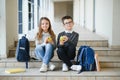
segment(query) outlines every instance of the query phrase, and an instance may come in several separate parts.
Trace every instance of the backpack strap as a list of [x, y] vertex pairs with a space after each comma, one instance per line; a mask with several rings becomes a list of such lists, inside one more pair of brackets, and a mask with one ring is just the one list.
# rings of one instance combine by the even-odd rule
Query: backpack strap
[[[82, 58], [85, 48], [83, 47], [78, 58], [80, 60], [77, 60], [81, 63], [78, 64], [82, 66]], [[82, 71], [83, 73], [83, 68], [78, 72], [79, 75]]]
[[85, 49], [83, 48], [80, 53], [78, 60], [80, 63], [78, 64], [82, 64], [82, 57]]
[[28, 69], [28, 61], [25, 62], [26, 66], [26, 69]]
[[82, 51], [84, 47], [85, 46], [81, 46], [78, 51], [77, 58], [78, 59], [76, 60], [78, 64], [80, 61], [80, 56], [82, 52], [83, 54], [83, 51]]
[[[86, 58], [85, 56], [85, 61], [87, 61], [86, 63], [88, 63], [88, 56], [87, 57], [88, 53], [88, 50], [87, 52], [88, 47], [85, 48], [85, 52]], [[88, 70], [88, 67], [86, 67], [84, 68]]]
[[[86, 47], [85, 49], [85, 53], [87, 56], [88, 52], [87, 54], [87, 48], [89, 47]], [[88, 61], [87, 58], [88, 57], [85, 57], [85, 60]]]

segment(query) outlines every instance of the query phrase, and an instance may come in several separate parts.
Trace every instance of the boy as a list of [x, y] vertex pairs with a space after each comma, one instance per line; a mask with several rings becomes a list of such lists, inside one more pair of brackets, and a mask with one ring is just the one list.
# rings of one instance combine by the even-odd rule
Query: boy
[[62, 22], [64, 26], [65, 29], [66, 30], [60, 33], [59, 34], [57, 40], [57, 47], [58, 49], [57, 50], [58, 58], [63, 61], [62, 70], [63, 71], [68, 71], [70, 69], [78, 71], [81, 70], [81, 66], [79, 65], [74, 65], [72, 64], [72, 60], [74, 60], [75, 56], [76, 48], [79, 36], [77, 32], [73, 31], [73, 29], [72, 29], [74, 25], [74, 24], [73, 20], [71, 16], [65, 16], [62, 18]]

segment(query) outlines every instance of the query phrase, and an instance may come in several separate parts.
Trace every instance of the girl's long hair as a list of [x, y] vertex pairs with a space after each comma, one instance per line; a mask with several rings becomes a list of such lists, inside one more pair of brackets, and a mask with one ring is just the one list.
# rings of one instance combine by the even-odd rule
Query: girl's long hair
[[52, 29], [51, 23], [49, 19], [46, 17], [41, 17], [40, 22], [38, 28], [39, 26], [39, 30], [36, 36], [36, 37], [39, 41], [42, 37], [43, 29], [41, 28], [41, 24], [42, 20], [47, 20], [49, 22], [49, 26], [48, 31], [54, 41], [55, 37], [55, 35]]

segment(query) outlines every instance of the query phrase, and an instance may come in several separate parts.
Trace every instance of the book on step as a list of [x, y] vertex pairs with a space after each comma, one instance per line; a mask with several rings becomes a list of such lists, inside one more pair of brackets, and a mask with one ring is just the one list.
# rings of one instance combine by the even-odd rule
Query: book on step
[[14, 68], [12, 69], [8, 69], [4, 71], [7, 73], [16, 73], [23, 72], [27, 71], [23, 68]]

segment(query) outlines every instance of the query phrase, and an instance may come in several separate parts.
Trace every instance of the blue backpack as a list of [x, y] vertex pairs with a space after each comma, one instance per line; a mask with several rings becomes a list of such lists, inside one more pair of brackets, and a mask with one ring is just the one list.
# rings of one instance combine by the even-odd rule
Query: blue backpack
[[76, 61], [78, 65], [81, 65], [82, 67], [82, 69], [78, 72], [81, 73], [83, 71], [95, 71], [96, 69], [96, 65], [94, 55], [94, 51], [91, 47], [87, 46], [81, 46], [79, 49], [77, 56], [77, 61]]
[[26, 37], [26, 36], [27, 35], [23, 36], [22, 37], [18, 42], [18, 43], [16, 51], [16, 57], [17, 61], [22, 62], [26, 62], [26, 69], [28, 66], [28, 61], [30, 60], [29, 49], [30, 45], [29, 47], [29, 41]]

